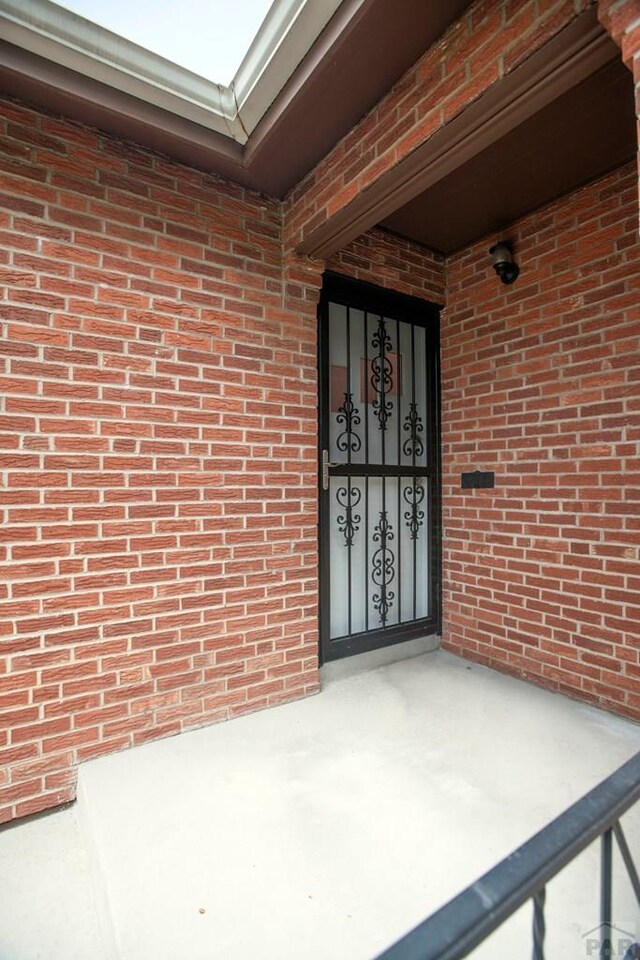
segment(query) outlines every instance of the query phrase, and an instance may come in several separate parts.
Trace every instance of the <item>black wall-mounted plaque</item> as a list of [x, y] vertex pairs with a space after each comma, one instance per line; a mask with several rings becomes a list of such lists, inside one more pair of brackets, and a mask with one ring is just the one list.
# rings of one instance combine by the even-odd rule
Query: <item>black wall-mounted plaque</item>
[[493, 488], [495, 485], [495, 474], [491, 471], [486, 472], [478, 471], [461, 473], [461, 489], [482, 488]]

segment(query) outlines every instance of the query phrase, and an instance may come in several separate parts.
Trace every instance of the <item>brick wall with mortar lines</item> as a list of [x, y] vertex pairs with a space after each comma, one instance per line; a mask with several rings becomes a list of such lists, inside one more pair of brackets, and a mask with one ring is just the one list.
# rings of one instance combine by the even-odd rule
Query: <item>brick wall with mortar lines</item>
[[[514, 286], [504, 287], [487, 265], [487, 242], [481, 242], [450, 258], [447, 265], [448, 304], [442, 326], [444, 641], [451, 650], [640, 720], [640, 255], [636, 168], [630, 165], [520, 221], [504, 233], [514, 242], [521, 273]], [[460, 472], [475, 469], [496, 470], [494, 490], [460, 491]]]
[[623, 62], [634, 72], [636, 83], [640, 83], [640, 76], [637, 71], [640, 66], [640, 0], [598, 0], [598, 16], [601, 23], [621, 49]]
[[288, 245], [296, 247], [308, 233], [328, 220], [425, 142], [502, 77], [508, 74], [582, 12], [594, 4], [595, 0], [476, 0], [463, 17], [456, 21], [379, 102], [291, 192], [286, 202], [285, 238]]
[[0, 396], [0, 606], [0, 821], [72, 798], [78, 761], [317, 690], [316, 535], [316, 306], [320, 267], [282, 258], [279, 204], [84, 128], [6, 101], [0, 111], [3, 170], [0, 180]]
[[376, 227], [346, 246], [326, 263], [327, 269], [367, 283], [376, 284], [401, 293], [422, 298], [441, 305], [445, 303], [445, 259], [442, 255]]

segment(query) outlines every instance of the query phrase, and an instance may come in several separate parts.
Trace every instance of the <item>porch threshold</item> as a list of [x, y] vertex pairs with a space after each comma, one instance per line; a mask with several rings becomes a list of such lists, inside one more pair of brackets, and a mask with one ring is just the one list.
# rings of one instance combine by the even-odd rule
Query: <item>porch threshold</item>
[[441, 639], [438, 635], [433, 634], [428, 636], [415, 638], [344, 658], [327, 662], [320, 669], [321, 684], [323, 688], [327, 683], [366, 672], [400, 661], [433, 652], [439, 648]]

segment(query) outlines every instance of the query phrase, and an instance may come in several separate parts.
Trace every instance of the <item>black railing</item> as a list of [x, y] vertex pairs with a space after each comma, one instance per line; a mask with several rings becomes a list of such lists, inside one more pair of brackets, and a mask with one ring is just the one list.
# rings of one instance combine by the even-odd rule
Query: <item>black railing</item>
[[[501, 862], [379, 956], [377, 960], [460, 960], [483, 941], [529, 899], [533, 900], [533, 959], [544, 959], [545, 918], [544, 913], [546, 884], [583, 850], [600, 836], [602, 845], [600, 889], [600, 960], [609, 960], [612, 956], [612, 845], [615, 837], [634, 892], [640, 907], [640, 880], [619, 821], [622, 815], [640, 799], [640, 752]], [[640, 957], [640, 946], [631, 943], [627, 957]]]

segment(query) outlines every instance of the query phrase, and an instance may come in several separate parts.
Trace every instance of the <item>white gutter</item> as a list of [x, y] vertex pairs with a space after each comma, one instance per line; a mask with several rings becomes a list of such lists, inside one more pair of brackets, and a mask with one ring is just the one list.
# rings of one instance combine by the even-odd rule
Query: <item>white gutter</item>
[[267, 15], [237, 71], [230, 86], [239, 116], [245, 129], [249, 134], [257, 125], [340, 5], [341, 0], [274, 0]]
[[340, 4], [342, 0], [275, 0], [230, 86], [216, 84], [48, 0], [0, 0], [0, 38], [18, 47], [231, 138], [243, 145]]

